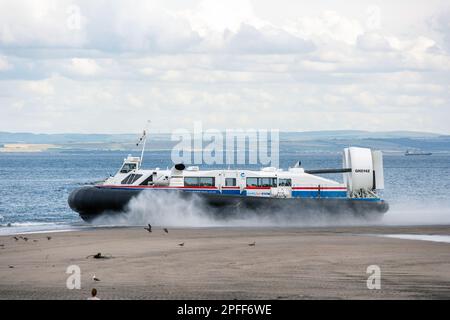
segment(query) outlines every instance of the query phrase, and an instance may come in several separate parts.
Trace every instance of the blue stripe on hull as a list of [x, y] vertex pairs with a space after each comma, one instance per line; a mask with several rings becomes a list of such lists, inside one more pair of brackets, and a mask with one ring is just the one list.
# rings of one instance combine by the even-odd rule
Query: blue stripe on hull
[[[347, 196], [347, 192], [345, 191], [321, 191], [320, 193], [320, 197], [323, 198], [346, 198]], [[299, 191], [293, 190], [292, 193], [292, 197], [309, 198], [318, 198], [319, 196], [319, 192], [317, 191]]]
[[222, 194], [229, 195], [240, 195], [241, 193], [239, 189], [235, 190], [222, 190]]
[[220, 190], [212, 189], [213, 190], [205, 189], [201, 190], [195, 189], [181, 189], [179, 190], [187, 192], [202, 193], [207, 193], [220, 194]]
[[[215, 194], [234, 195], [240, 195], [246, 198], [247, 194], [246, 190], [242, 190], [242, 194], [239, 190], [222, 190], [222, 192], [217, 189], [178, 189], [150, 188], [135, 188], [119, 187], [112, 189], [141, 191], [144, 190], [148, 191], [155, 190], [177, 190], [186, 192], [205, 193]], [[312, 190], [292, 190], [292, 198], [319, 198], [319, 194], [318, 191]], [[346, 191], [320, 191], [320, 198], [329, 198], [348, 199]], [[380, 198], [352, 198], [352, 200], [367, 201], [380, 201]]]

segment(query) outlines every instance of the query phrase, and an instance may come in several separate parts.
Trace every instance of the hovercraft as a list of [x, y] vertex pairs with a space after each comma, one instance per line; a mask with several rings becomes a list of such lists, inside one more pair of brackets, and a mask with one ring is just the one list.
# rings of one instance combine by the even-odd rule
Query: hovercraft
[[[222, 218], [237, 216], [243, 211], [283, 213], [294, 216], [324, 213], [331, 215], [349, 215], [371, 219], [378, 219], [389, 209], [388, 203], [379, 197], [379, 191], [384, 189], [383, 163], [381, 151], [375, 151], [365, 148], [350, 147], [343, 150], [343, 168], [331, 169], [305, 170], [298, 162], [294, 167], [284, 170], [269, 166], [258, 171], [248, 170], [201, 170], [196, 166], [175, 165], [170, 169], [141, 169], [142, 157], [134, 157], [130, 155], [124, 159], [123, 164], [117, 173], [99, 184], [83, 187], [72, 191], [68, 199], [69, 206], [80, 215], [82, 219], [88, 222], [103, 214], [112, 215], [126, 211], [131, 200], [144, 192], [162, 192], [175, 193], [183, 198], [198, 197], [210, 212]], [[328, 173], [342, 173], [344, 182], [340, 183], [320, 176]]]

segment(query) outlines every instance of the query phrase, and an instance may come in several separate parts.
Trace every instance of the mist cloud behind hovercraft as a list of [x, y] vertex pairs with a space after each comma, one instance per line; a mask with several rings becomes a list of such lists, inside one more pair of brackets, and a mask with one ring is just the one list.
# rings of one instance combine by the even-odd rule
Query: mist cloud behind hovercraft
[[[3, 131], [56, 132], [132, 132], [144, 125], [144, 119], [152, 118], [154, 129], [190, 128], [194, 120], [201, 120], [209, 127], [223, 129], [231, 126], [246, 128], [256, 127], [295, 131], [341, 129], [353, 129], [382, 131], [407, 130], [449, 133], [450, 103], [450, 3], [438, 0], [316, 1], [240, 1], [192, 0], [179, 2], [171, 1], [122, 1], [102, 2], [62, 0], [58, 1], [0, 0], [0, 127]], [[79, 19], [70, 19], [78, 9]], [[74, 28], [73, 22], [78, 20], [79, 28]]]
[[271, 210], [263, 211], [242, 211], [238, 214], [227, 218], [214, 216], [205, 206], [200, 197], [194, 197], [187, 199], [181, 197], [177, 194], [161, 192], [157, 195], [151, 192], [141, 194], [130, 202], [126, 211], [120, 214], [110, 215], [106, 214], [95, 219], [93, 224], [100, 226], [144, 226], [149, 223], [158, 227], [286, 227], [311, 227], [352, 226], [386, 225], [395, 226], [428, 225], [450, 225], [450, 201], [441, 202], [433, 201], [425, 204], [414, 200], [407, 202], [403, 201], [391, 203], [389, 211], [379, 219], [367, 219], [344, 214], [335, 215], [318, 211], [311, 214], [307, 214], [300, 212], [276, 212]]

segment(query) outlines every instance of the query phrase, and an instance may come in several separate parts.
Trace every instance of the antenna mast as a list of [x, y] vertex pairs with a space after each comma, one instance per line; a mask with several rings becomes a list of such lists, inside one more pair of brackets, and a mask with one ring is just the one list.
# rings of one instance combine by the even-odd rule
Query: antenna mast
[[149, 120], [147, 120], [147, 123], [142, 135], [138, 142], [137, 141], [136, 146], [140, 146], [138, 145], [142, 142], [143, 143], [142, 148], [140, 160], [140, 164], [139, 167], [141, 167], [142, 166], [144, 154], [147, 137], [147, 135], [148, 127], [151, 121]]

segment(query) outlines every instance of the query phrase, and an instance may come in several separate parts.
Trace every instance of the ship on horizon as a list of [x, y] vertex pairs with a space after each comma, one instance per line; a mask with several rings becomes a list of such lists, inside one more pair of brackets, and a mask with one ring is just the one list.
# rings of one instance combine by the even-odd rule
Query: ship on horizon
[[431, 152], [417, 151], [406, 150], [405, 155], [406, 156], [429, 156], [433, 154]]

